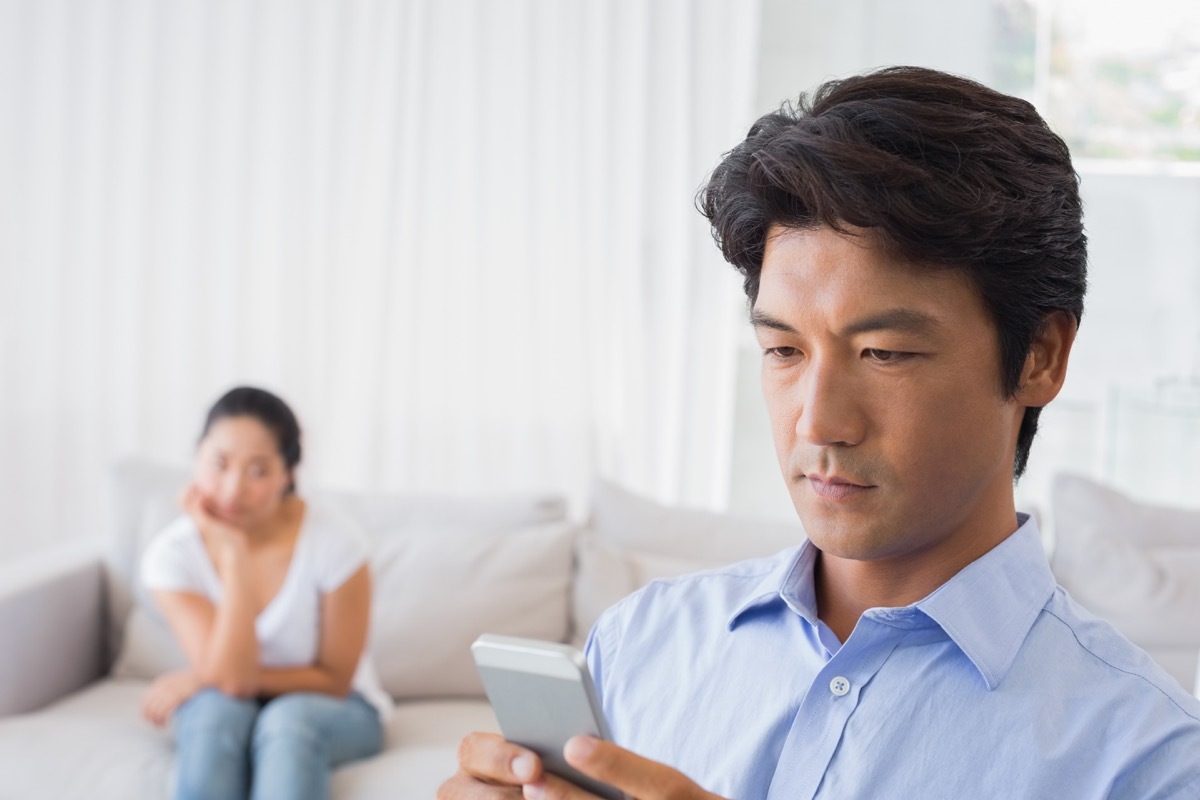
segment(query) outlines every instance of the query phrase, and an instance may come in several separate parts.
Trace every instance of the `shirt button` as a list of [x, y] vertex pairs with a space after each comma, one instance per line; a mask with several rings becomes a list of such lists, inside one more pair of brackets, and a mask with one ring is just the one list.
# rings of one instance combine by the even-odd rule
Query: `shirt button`
[[846, 695], [850, 690], [850, 681], [841, 675], [832, 679], [829, 685], [832, 693], [836, 696], [840, 697]]

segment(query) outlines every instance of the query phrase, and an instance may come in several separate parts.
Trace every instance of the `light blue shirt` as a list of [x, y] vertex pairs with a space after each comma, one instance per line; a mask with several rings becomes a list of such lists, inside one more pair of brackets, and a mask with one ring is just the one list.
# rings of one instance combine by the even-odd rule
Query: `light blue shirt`
[[817, 617], [813, 578], [817, 549], [810, 543], [767, 559], [651, 584], [605, 613], [593, 630], [587, 645], [588, 661], [616, 742], [647, 757], [672, 765], [710, 791], [737, 800], [956, 798], [1129, 798], [1200, 798], [1200, 703], [1111, 626], [1087, 613], [1055, 584], [1034, 523], [1025, 519], [1014, 534], [924, 599], [908, 607], [868, 609], [843, 645]]

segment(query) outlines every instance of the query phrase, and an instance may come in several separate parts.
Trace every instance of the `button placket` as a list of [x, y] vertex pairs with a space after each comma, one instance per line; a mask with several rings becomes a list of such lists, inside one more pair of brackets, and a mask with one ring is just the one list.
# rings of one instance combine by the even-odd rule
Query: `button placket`
[[864, 617], [852, 635], [826, 664], [797, 710], [768, 792], [768, 800], [809, 800], [817, 795], [832, 762], [845, 727], [858, 706], [862, 688], [886, 661], [906, 633], [890, 625], [881, 624]]

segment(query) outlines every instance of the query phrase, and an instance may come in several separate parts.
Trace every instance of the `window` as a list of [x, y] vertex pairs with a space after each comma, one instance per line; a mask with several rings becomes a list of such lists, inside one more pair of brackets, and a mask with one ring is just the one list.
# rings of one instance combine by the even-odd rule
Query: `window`
[[1200, 4], [1190, 0], [1140, 0], [1136, 3], [1097, 3], [1086, 0], [994, 0], [995, 32], [994, 66], [997, 89], [1031, 99], [1069, 146], [1076, 158], [1200, 163]]

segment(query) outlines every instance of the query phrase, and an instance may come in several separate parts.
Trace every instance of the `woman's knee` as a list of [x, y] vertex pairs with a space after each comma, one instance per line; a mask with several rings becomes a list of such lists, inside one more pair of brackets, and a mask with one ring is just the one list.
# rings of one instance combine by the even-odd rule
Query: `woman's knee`
[[268, 702], [261, 710], [255, 722], [253, 736], [256, 746], [272, 740], [297, 740], [317, 744], [325, 738], [323, 720], [336, 711], [338, 699], [321, 694], [300, 692], [280, 696]]
[[258, 712], [258, 704], [254, 701], [234, 697], [211, 688], [205, 688], [181, 705], [175, 714], [174, 723], [176, 729], [217, 730], [225, 732], [237, 738], [247, 738], [253, 728]]
[[205, 689], [193, 696], [178, 709], [173, 720], [174, 734], [179, 758], [176, 797], [189, 799], [228, 798], [244, 796], [249, 787], [249, 755], [251, 736], [258, 707], [256, 702], [235, 698], [212, 689]]
[[376, 754], [382, 747], [382, 730], [377, 712], [359, 696], [353, 695], [349, 698], [339, 698], [317, 693], [296, 693], [282, 696], [266, 704], [260, 713], [254, 728], [252, 746], [256, 755], [277, 747], [295, 754], [307, 754], [314, 758], [325, 759], [331, 766]]

